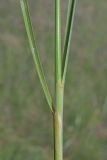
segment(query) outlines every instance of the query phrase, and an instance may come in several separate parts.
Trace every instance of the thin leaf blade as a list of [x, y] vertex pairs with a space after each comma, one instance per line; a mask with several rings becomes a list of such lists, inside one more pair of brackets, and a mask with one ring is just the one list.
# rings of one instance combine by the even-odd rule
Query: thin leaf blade
[[65, 82], [65, 79], [67, 70], [68, 60], [70, 48], [70, 44], [71, 40], [73, 27], [74, 17], [76, 5], [76, 0], [69, 0], [68, 7], [67, 20], [66, 27], [65, 38], [64, 45], [63, 54], [62, 69], [62, 81]]
[[31, 50], [33, 58], [36, 68], [41, 84], [45, 95], [47, 101], [50, 107], [51, 111], [53, 111], [52, 104], [52, 98], [50, 93], [48, 87], [44, 74], [42, 65], [40, 60], [39, 53], [36, 43], [35, 37], [34, 36], [32, 24], [30, 16], [29, 8], [27, 0], [20, 0], [21, 7], [24, 21], [26, 30], [28, 37], [29, 43]]
[[61, 47], [61, 1], [59, 0], [55, 0], [55, 72], [56, 76], [55, 74], [56, 78], [56, 82], [61, 80], [62, 70], [62, 62]]

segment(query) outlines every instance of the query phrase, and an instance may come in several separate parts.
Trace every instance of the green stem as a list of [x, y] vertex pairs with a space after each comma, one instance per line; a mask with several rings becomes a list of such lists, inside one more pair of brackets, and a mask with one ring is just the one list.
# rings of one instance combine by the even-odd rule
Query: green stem
[[60, 0], [55, 0], [55, 110], [53, 116], [54, 114], [54, 160], [63, 160], [63, 87], [64, 89], [62, 82], [62, 63], [61, 46], [61, 5], [60, 7], [61, 3]]
[[63, 89], [64, 87], [61, 81], [57, 83], [56, 94], [56, 106], [54, 116], [54, 160], [63, 160]]

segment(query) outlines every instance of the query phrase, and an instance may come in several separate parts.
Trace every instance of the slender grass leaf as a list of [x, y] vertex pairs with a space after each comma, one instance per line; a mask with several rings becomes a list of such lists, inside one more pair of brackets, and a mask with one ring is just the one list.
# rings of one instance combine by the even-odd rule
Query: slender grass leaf
[[76, 0], [69, 0], [68, 6], [67, 21], [66, 27], [65, 38], [64, 44], [63, 55], [62, 70], [62, 79], [64, 83], [65, 81], [66, 74], [67, 68], [68, 60], [70, 48], [70, 45], [72, 33], [74, 18], [74, 16], [76, 4]]
[[42, 65], [40, 59], [38, 49], [36, 43], [35, 37], [34, 36], [32, 24], [30, 16], [29, 8], [27, 0], [20, 0], [21, 7], [23, 15], [25, 26], [28, 37], [29, 42], [30, 46], [34, 61], [38, 75], [44, 91], [47, 101], [51, 109], [52, 110], [53, 110], [52, 107], [52, 98], [48, 88], [46, 80], [44, 74]]
[[56, 77], [56, 81], [61, 80], [61, 78], [62, 72], [61, 74], [62, 67], [62, 63], [61, 48], [61, 21], [60, 23], [61, 19], [61, 8], [60, 10], [61, 6], [60, 7], [61, 3], [60, 0], [55, 0], [55, 69]]

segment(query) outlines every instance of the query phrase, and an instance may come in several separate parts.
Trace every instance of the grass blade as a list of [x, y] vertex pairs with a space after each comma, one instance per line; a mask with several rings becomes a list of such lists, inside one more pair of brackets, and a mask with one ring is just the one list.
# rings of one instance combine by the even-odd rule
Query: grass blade
[[66, 74], [67, 68], [68, 60], [70, 48], [70, 45], [72, 33], [74, 18], [74, 16], [76, 4], [76, 0], [69, 0], [68, 8], [67, 19], [66, 29], [65, 38], [64, 47], [63, 51], [63, 55], [62, 70], [62, 79], [64, 83], [65, 81]]
[[55, 0], [55, 69], [56, 77], [56, 81], [61, 80], [61, 78], [62, 72], [61, 74], [62, 70], [61, 72], [62, 68], [62, 63], [61, 48], [61, 21], [60, 23], [61, 19], [61, 11], [60, 7], [61, 9], [60, 4], [60, 0]]
[[29, 9], [27, 0], [20, 0], [21, 7], [23, 15], [25, 26], [29, 41], [30, 46], [34, 61], [38, 75], [44, 91], [47, 101], [51, 109], [52, 110], [53, 110], [52, 107], [52, 98], [48, 88], [46, 80], [44, 75], [43, 68], [41, 64], [41, 63], [38, 50], [35, 39], [33, 31], [33, 29], [31, 21]]

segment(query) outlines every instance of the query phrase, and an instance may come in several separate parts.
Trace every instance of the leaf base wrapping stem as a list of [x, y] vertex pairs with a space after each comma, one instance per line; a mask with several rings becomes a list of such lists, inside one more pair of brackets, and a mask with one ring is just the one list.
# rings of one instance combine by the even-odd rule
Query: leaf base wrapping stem
[[60, 80], [56, 85], [56, 104], [55, 102], [56, 106], [55, 111], [53, 115], [54, 127], [54, 160], [63, 160], [63, 91], [64, 89], [63, 84]]

